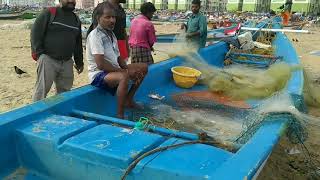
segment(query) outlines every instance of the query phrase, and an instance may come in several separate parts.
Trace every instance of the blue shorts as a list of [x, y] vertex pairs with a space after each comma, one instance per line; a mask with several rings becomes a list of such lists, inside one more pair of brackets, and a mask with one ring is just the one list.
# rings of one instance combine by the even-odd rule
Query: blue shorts
[[92, 85], [94, 86], [105, 90], [112, 94], [114, 96], [117, 90], [117, 87], [109, 87], [107, 83], [104, 80], [105, 76], [109, 73], [105, 72], [99, 72], [95, 77], [91, 84]]

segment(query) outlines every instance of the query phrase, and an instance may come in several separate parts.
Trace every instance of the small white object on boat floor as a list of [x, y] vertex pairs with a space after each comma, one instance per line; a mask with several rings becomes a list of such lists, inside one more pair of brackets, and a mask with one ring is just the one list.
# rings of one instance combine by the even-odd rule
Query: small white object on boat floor
[[161, 96], [158, 94], [149, 94], [148, 96], [153, 99], [161, 100], [166, 96]]
[[256, 47], [266, 49], [271, 48], [271, 45], [266, 44], [255, 41], [253, 42]]
[[299, 150], [295, 147], [294, 147], [292, 148], [288, 151], [289, 156], [290, 155], [299, 154], [302, 152]]

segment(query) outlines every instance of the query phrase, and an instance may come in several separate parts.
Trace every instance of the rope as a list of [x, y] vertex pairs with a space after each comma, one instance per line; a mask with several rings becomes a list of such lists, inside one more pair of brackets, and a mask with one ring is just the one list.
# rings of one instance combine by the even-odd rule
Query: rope
[[143, 154], [138, 158], [131, 163], [126, 170], [124, 174], [123, 176], [122, 174], [121, 180], [125, 180], [128, 175], [142, 159], [150, 155], [155, 153], [164, 151], [166, 150], [175, 148], [180, 147], [185, 145], [196, 144], [214, 144], [217, 142], [213, 141], [209, 141], [197, 140], [196, 141], [192, 141], [184, 142], [176, 144], [166, 146], [162, 147], [156, 148], [147, 152], [146, 152]]
[[299, 142], [301, 145], [302, 150], [303, 150], [306, 152], [302, 154], [306, 155], [304, 156], [310, 161], [308, 161], [310, 164], [311, 168], [314, 173], [314, 175], [318, 178], [316, 179], [320, 178], [320, 173], [318, 171], [319, 166], [320, 162], [316, 160], [312, 159], [311, 154], [309, 150], [304, 143], [304, 139], [301, 138], [297, 132], [293, 132], [296, 133], [296, 136], [299, 141]]

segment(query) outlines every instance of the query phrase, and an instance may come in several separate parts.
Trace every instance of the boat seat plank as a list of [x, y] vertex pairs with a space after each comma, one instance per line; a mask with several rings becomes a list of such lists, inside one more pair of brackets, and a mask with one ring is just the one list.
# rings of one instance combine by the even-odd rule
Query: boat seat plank
[[[176, 148], [156, 153], [145, 158], [140, 162], [134, 170], [134, 176], [138, 179], [148, 179], [148, 177], [152, 177], [152, 179], [204, 179], [209, 178], [209, 175], [217, 168], [231, 157], [232, 157], [233, 153], [211, 146], [203, 144], [194, 144], [190, 145], [186, 145]], [[181, 143], [186, 141], [179, 139], [175, 138], [171, 138], [163, 143], [160, 147]]]
[[[125, 127], [134, 128], [134, 127], [136, 123], [135, 121], [132, 121], [121, 119], [116, 118], [93, 113], [74, 109], [71, 114], [72, 116], [79, 117], [89, 120], [91, 120], [95, 121], [100, 124], [112, 124], [115, 126], [121, 126]], [[148, 131], [150, 132], [162, 135], [163, 136], [176, 137], [189, 140], [196, 140], [198, 139], [198, 135], [186, 132], [169, 129], [156, 126], [154, 126]]]
[[92, 121], [88, 121], [81, 119], [76, 118], [67, 116], [54, 115], [50, 115], [40, 120], [31, 122], [31, 123], [24, 127], [17, 129], [18, 132], [24, 135], [24, 137], [31, 136], [47, 141], [51, 141], [54, 144], [58, 144], [62, 142], [73, 135], [97, 125], [97, 123]]
[[17, 153], [22, 167], [43, 173], [43, 174], [48, 175], [52, 174], [52, 168], [57, 169], [57, 164], [61, 164], [59, 162], [61, 154], [58, 151], [59, 144], [63, 143], [67, 139], [81, 132], [91, 128], [97, 125], [97, 122], [88, 121], [76, 118], [66, 116], [54, 115], [47, 115], [34, 120], [16, 130], [16, 141]]
[[158, 146], [165, 140], [162, 136], [142, 131], [135, 130], [108, 125], [102, 124], [84, 132], [67, 140], [63, 144], [59, 149], [60, 151], [74, 155], [93, 162], [101, 163], [108, 166], [113, 166], [119, 168], [125, 168], [135, 159], [142, 153]]

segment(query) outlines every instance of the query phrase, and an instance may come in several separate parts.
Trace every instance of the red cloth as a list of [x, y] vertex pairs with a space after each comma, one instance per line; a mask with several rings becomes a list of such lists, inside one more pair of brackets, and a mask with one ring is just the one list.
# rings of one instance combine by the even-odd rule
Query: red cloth
[[224, 32], [225, 35], [235, 35], [237, 31], [241, 28], [241, 24], [239, 22], [236, 27], [230, 29], [226, 29]]
[[33, 52], [32, 51], [32, 56], [33, 60], [37, 61], [38, 59], [37, 54]]
[[290, 12], [286, 11], [282, 13], [283, 23], [283, 25], [288, 25], [290, 17]]
[[117, 40], [118, 44], [119, 51], [120, 53], [120, 57], [125, 60], [129, 57], [128, 52], [127, 46], [126, 44], [126, 40]]
[[224, 21], [224, 27], [230, 27], [232, 24], [230, 21]]

